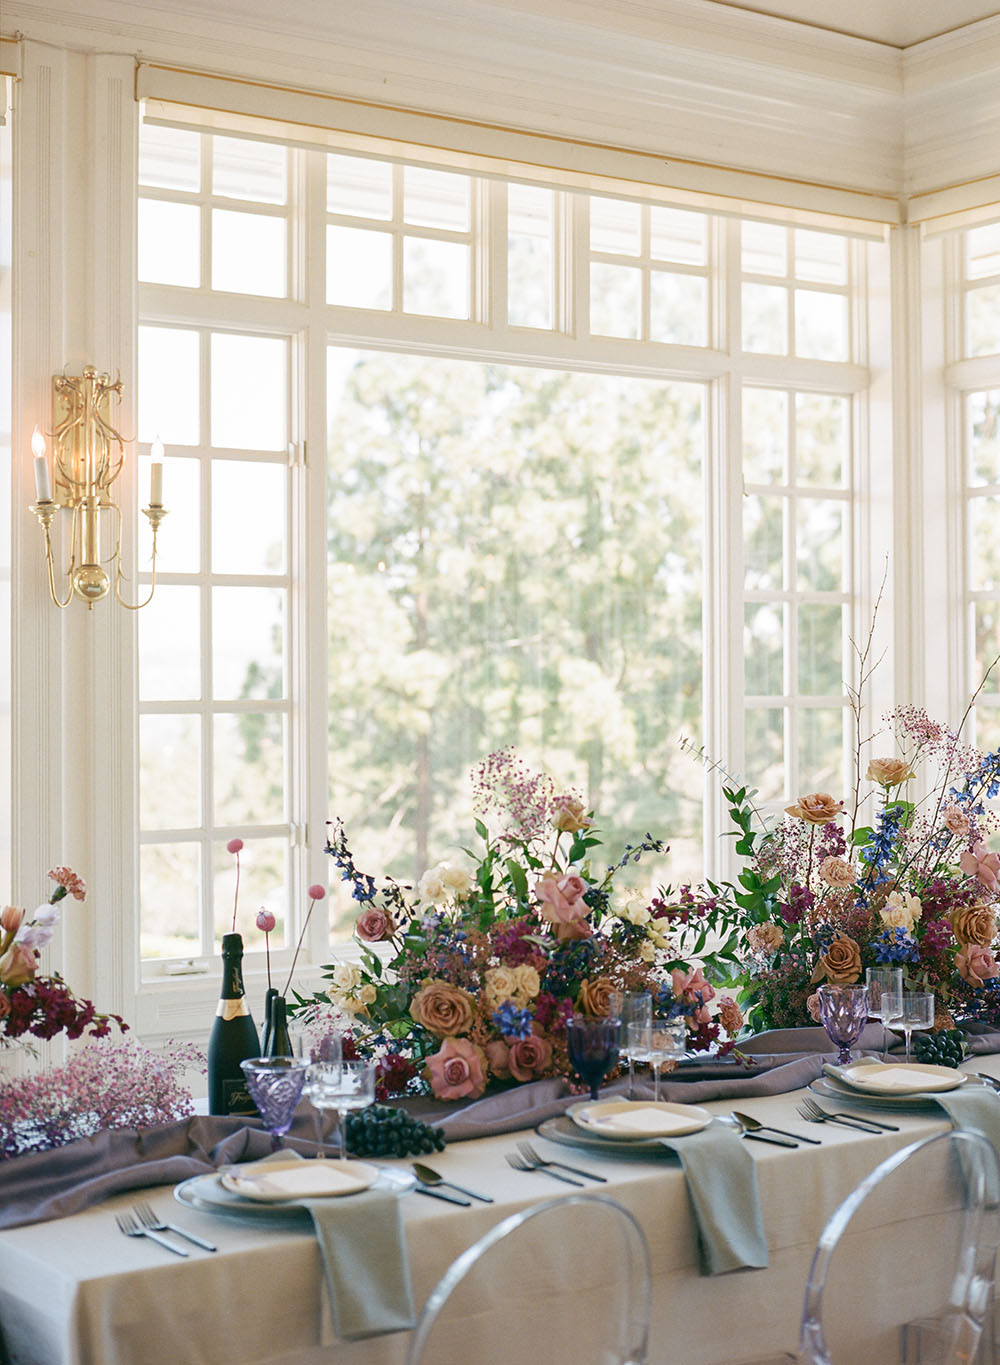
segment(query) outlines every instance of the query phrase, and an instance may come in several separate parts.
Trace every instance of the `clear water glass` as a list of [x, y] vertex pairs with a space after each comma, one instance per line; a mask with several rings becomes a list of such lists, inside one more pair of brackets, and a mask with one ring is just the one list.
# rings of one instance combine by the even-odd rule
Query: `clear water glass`
[[670, 1060], [678, 1060], [684, 1056], [687, 1036], [687, 1020], [682, 1016], [667, 1016], [654, 1018], [650, 1028], [647, 1058], [654, 1073], [654, 1102], [660, 1102], [661, 1071], [664, 1063]]
[[905, 1035], [905, 1062], [910, 1063], [910, 1039], [912, 1032], [933, 1028], [935, 1013], [935, 995], [931, 992], [903, 992], [902, 1009], [898, 1022]]
[[866, 984], [868, 992], [868, 1013], [870, 1017], [883, 1022], [883, 1060], [887, 1059], [888, 1051], [887, 1037], [888, 1033], [887, 1026], [890, 1021], [898, 1019], [902, 1010], [903, 978], [902, 968], [884, 967], [867, 968], [866, 975]]
[[[308, 1065], [305, 1085], [306, 1093], [317, 1112], [336, 1111], [338, 1118], [339, 1142], [339, 1157], [345, 1160], [347, 1152], [345, 1121], [349, 1112], [366, 1108], [375, 1101], [376, 1064], [360, 1061], [343, 1061], [339, 1058], [335, 1061], [315, 1061]], [[322, 1146], [321, 1120], [318, 1124], [320, 1142]]]
[[634, 1092], [634, 1065], [636, 1061], [646, 1060], [645, 1056], [639, 1057], [633, 1055], [631, 1043], [633, 1025], [638, 1025], [640, 1030], [636, 1035], [640, 1042], [640, 1049], [648, 1044], [648, 1031], [652, 1018], [652, 995], [648, 992], [610, 992], [609, 997], [609, 1014], [621, 1020], [623, 1051], [628, 1061], [629, 1072], [627, 1098], [632, 1099]]

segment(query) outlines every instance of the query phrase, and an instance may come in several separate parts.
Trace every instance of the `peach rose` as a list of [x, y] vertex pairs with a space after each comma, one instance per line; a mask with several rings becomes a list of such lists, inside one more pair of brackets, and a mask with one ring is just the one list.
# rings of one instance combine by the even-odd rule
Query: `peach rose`
[[957, 908], [951, 913], [950, 920], [956, 939], [963, 945], [975, 944], [987, 947], [991, 945], [996, 935], [997, 924], [995, 911], [986, 905]]
[[837, 933], [826, 952], [819, 958], [811, 980], [816, 982], [824, 978], [831, 984], [851, 984], [856, 982], [861, 972], [861, 959], [859, 945], [852, 939], [845, 935]]
[[807, 997], [806, 1004], [806, 1009], [811, 1019], [817, 1024], [821, 1024], [821, 1020], [819, 1010], [819, 999], [818, 994], [814, 992]]
[[614, 985], [608, 977], [600, 976], [591, 981], [587, 978], [581, 981], [577, 1002], [577, 1007], [581, 1013], [599, 1017], [607, 1017], [610, 1013], [610, 995], [615, 989]]
[[785, 937], [783, 929], [779, 925], [769, 922], [751, 926], [747, 933], [747, 943], [752, 952], [772, 953], [778, 950], [784, 942]]
[[955, 961], [956, 969], [961, 977], [973, 987], [982, 986], [985, 981], [995, 979], [1000, 973], [1000, 968], [997, 964], [991, 951], [980, 944], [972, 943], [956, 954]]
[[832, 855], [823, 859], [818, 868], [818, 877], [830, 887], [840, 889], [851, 886], [855, 880], [855, 871], [851, 864], [845, 859]]
[[475, 1012], [475, 1002], [467, 992], [442, 980], [427, 980], [411, 1001], [410, 1012], [413, 1019], [436, 1037], [443, 1038], [468, 1032], [474, 1022]]
[[443, 1100], [455, 1100], [465, 1098], [477, 1098], [482, 1095], [486, 1084], [486, 1056], [483, 1049], [466, 1038], [449, 1037], [444, 1039], [440, 1050], [426, 1061], [425, 1073], [435, 1096]]
[[979, 841], [971, 849], [962, 853], [959, 861], [962, 872], [973, 876], [992, 893], [996, 893], [1000, 888], [1000, 854], [989, 851], [983, 841]]
[[813, 793], [799, 798], [795, 805], [785, 808], [785, 813], [811, 824], [824, 825], [836, 819], [843, 809], [843, 801], [837, 801], [828, 793]]
[[959, 806], [949, 806], [943, 812], [943, 823], [950, 833], [959, 837], [965, 837], [970, 831], [970, 822]]
[[35, 977], [38, 960], [33, 950], [21, 943], [15, 941], [0, 958], [0, 981], [10, 987], [14, 988], [24, 985]]
[[367, 942], [378, 942], [389, 938], [395, 933], [396, 925], [391, 915], [382, 908], [371, 906], [359, 916], [355, 926], [355, 933], [357, 937]]
[[553, 826], [559, 831], [573, 833], [590, 827], [591, 822], [586, 816], [584, 804], [579, 798], [569, 795], [563, 795], [553, 798], [553, 805], [555, 809], [552, 819]]
[[715, 989], [705, 978], [701, 966], [687, 973], [682, 969], [676, 968], [671, 971], [672, 990], [675, 998], [690, 1004], [696, 1004], [700, 999], [703, 1004], [715, 998]]
[[875, 782], [887, 789], [901, 784], [915, 776], [906, 760], [893, 757], [873, 758], [869, 763], [866, 775], [866, 780]]
[[730, 997], [721, 997], [719, 1001], [718, 1016], [721, 1024], [728, 1034], [735, 1036], [743, 1026], [745, 1017], [734, 999]]

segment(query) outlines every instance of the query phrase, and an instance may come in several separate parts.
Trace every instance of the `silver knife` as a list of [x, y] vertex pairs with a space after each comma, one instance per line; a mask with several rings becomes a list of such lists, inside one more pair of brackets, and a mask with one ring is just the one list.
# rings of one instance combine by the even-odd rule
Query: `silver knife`
[[746, 1132], [742, 1135], [744, 1140], [752, 1140], [771, 1143], [778, 1146], [797, 1148], [799, 1144], [798, 1141], [779, 1136], [772, 1136], [767, 1134], [755, 1132]]
[[471, 1207], [471, 1200], [444, 1192], [438, 1189], [434, 1189], [419, 1183], [415, 1187], [415, 1193], [424, 1195], [457, 1205], [464, 1207]]

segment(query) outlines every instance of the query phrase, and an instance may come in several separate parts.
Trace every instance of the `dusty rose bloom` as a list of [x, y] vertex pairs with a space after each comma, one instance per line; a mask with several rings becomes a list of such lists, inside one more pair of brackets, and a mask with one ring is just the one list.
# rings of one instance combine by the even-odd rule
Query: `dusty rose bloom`
[[981, 884], [995, 894], [1000, 888], [1000, 854], [989, 851], [983, 841], [979, 841], [971, 849], [962, 853], [959, 861], [961, 870], [969, 875], [974, 875]]
[[532, 1080], [546, 1070], [552, 1059], [552, 1044], [537, 1031], [527, 1038], [510, 1041], [495, 1040], [486, 1046], [486, 1056], [493, 1074], [502, 1080], [511, 1077], [522, 1083]]
[[813, 983], [824, 978], [832, 984], [850, 984], [856, 982], [861, 972], [861, 961], [859, 945], [852, 939], [845, 935], [837, 933], [826, 952], [819, 959], [813, 974]]
[[719, 1020], [723, 1027], [731, 1036], [735, 1036], [743, 1026], [744, 1020], [742, 1012], [734, 999], [728, 996], [720, 998], [718, 1012]]
[[33, 979], [36, 973], [38, 961], [34, 951], [19, 942], [14, 942], [0, 958], [0, 982], [10, 987], [22, 986]]
[[616, 989], [610, 979], [604, 976], [600, 976], [591, 981], [585, 978], [581, 982], [577, 1002], [578, 1009], [582, 1013], [598, 1017], [607, 1017], [610, 1012], [610, 995]]
[[438, 1099], [451, 1100], [466, 1098], [477, 1098], [484, 1092], [486, 1081], [486, 1057], [483, 1049], [466, 1038], [447, 1037], [444, 1041], [440, 1050], [426, 1060], [426, 1074], [434, 1094]]
[[965, 946], [963, 950], [957, 953], [955, 959], [956, 970], [963, 979], [974, 987], [978, 987], [1000, 975], [1000, 970], [991, 951], [982, 945], [973, 943]]
[[555, 809], [552, 819], [553, 826], [559, 831], [573, 833], [590, 827], [592, 822], [586, 817], [584, 804], [579, 798], [569, 795], [561, 795], [553, 798], [552, 803]]
[[0, 930], [10, 933], [16, 933], [24, 918], [25, 912], [23, 908], [12, 906], [5, 906], [0, 914]]
[[829, 823], [837, 818], [843, 808], [843, 802], [835, 800], [829, 793], [813, 793], [799, 798], [796, 804], [785, 808], [785, 813], [811, 824], [821, 825]]
[[368, 942], [377, 942], [390, 938], [395, 931], [396, 926], [392, 916], [380, 907], [370, 906], [358, 918], [355, 925], [355, 932], [358, 938]]
[[700, 966], [689, 972], [676, 968], [671, 971], [672, 990], [676, 998], [690, 1004], [696, 1004], [699, 998], [704, 1002], [712, 1000], [715, 995], [715, 989], [704, 976], [702, 968]]
[[816, 1024], [820, 1024], [821, 1020], [819, 1010], [819, 1001], [818, 994], [814, 992], [807, 997], [806, 1004], [807, 1012]]
[[949, 806], [943, 812], [943, 823], [950, 833], [959, 837], [965, 837], [970, 831], [970, 822], [959, 806]]
[[957, 908], [950, 917], [953, 930], [959, 943], [965, 945], [975, 944], [987, 947], [991, 945], [996, 935], [997, 924], [995, 910], [985, 905]]
[[851, 886], [855, 880], [855, 871], [851, 864], [845, 859], [835, 856], [828, 856], [821, 861], [818, 870], [818, 877], [831, 887], [840, 889]]
[[413, 998], [410, 1008], [412, 1018], [436, 1037], [443, 1038], [468, 1032], [474, 1022], [475, 1004], [472, 998], [466, 991], [445, 981], [432, 979], [427, 981]]
[[751, 926], [747, 933], [747, 943], [752, 952], [772, 953], [781, 947], [785, 938], [784, 932], [780, 926], [773, 923], [768, 922]]
[[883, 757], [870, 760], [866, 774], [866, 780], [873, 781], [887, 789], [899, 785], [912, 778], [914, 774], [909, 765], [905, 760], [893, 757]]

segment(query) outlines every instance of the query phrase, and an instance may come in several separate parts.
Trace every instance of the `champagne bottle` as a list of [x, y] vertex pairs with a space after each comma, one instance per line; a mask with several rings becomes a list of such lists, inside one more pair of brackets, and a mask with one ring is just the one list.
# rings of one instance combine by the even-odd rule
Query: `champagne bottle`
[[267, 1051], [265, 1055], [269, 1057], [293, 1057], [293, 1050], [287, 1024], [287, 1006], [285, 998], [276, 992], [271, 1001], [271, 1026]]
[[272, 1032], [272, 1008], [274, 1000], [279, 994], [276, 988], [270, 986], [265, 993], [264, 1012], [264, 1029], [261, 1041], [261, 1056], [266, 1057], [272, 1055], [270, 1047]]
[[242, 1060], [260, 1055], [258, 1035], [245, 998], [242, 974], [243, 940], [239, 933], [230, 933], [222, 937], [223, 975], [219, 1002], [209, 1041], [208, 1055], [209, 1112], [214, 1115], [239, 1114], [256, 1114], [256, 1107], [250, 1096], [240, 1064]]

